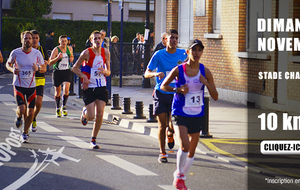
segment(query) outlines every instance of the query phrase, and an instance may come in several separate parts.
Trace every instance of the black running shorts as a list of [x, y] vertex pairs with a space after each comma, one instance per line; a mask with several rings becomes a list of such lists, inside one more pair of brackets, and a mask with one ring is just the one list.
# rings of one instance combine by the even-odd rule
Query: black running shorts
[[157, 115], [163, 113], [167, 113], [171, 112], [172, 103], [173, 99], [173, 94], [165, 94], [161, 92], [158, 90], [154, 90], [153, 95], [154, 106], [153, 111], [154, 109], [154, 115]]
[[88, 88], [88, 89], [83, 91], [83, 100], [86, 106], [91, 103], [95, 101], [96, 99], [104, 101], [106, 104], [108, 101], [108, 91], [105, 85], [104, 87]]
[[73, 72], [69, 69], [65, 70], [55, 70], [53, 71], [52, 80], [53, 84], [55, 87], [59, 87], [63, 82], [71, 82], [71, 77], [73, 73], [71, 73]]
[[192, 117], [176, 116], [176, 115], [174, 116], [176, 125], [182, 125], [188, 128], [188, 134], [199, 133], [202, 129], [203, 125], [202, 118], [205, 116], [201, 117]]
[[17, 105], [19, 106], [27, 103], [27, 107], [30, 108], [34, 108], [35, 104], [36, 90], [36, 88], [26, 88], [15, 86], [14, 87], [14, 93]]
[[41, 96], [43, 97], [44, 87], [45, 86], [37, 86], [36, 89], [36, 95]]

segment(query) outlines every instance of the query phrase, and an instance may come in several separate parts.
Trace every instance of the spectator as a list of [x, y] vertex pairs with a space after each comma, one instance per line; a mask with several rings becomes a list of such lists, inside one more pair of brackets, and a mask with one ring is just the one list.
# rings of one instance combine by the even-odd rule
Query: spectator
[[69, 37], [67, 37], [68, 42], [68, 46], [72, 48], [73, 48], [73, 53], [76, 45], [75, 44], [71, 44], [71, 38]]
[[113, 43], [117, 43], [119, 40], [120, 39], [116, 36], [113, 36], [111, 39], [112, 44]]
[[54, 42], [54, 32], [53, 30], [49, 30], [47, 34], [46, 35], [46, 48], [48, 51], [52, 51], [54, 48], [55, 47]]
[[105, 46], [105, 42], [106, 44], [107, 40], [105, 40], [106, 35], [106, 31], [105, 30], [101, 30], [100, 33], [101, 37], [103, 41], [101, 46], [102, 48], [106, 48]]
[[135, 45], [132, 45], [132, 53], [134, 54], [138, 43], [140, 40], [140, 35], [142, 35], [138, 32], [137, 31], [136, 36], [133, 40], [132, 43]]
[[162, 49], [166, 48], [167, 38], [166, 39], [167, 33], [166, 34], [165, 32], [161, 34], [161, 42], [159, 44], [158, 43], [154, 49], [153, 54], [157, 51], [161, 49]]

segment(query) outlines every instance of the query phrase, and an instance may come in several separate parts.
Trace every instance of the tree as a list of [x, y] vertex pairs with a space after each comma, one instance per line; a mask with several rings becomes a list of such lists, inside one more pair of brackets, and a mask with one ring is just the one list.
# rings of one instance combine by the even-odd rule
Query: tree
[[11, 1], [10, 5], [16, 17], [27, 18], [42, 18], [42, 16], [50, 13], [52, 9], [52, 1], [50, 0], [11, 0]]

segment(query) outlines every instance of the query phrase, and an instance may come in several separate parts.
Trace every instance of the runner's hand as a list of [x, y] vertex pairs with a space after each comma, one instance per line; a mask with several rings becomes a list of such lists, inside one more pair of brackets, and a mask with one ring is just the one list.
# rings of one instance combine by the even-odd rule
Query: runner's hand
[[57, 57], [58, 57], [58, 60], [63, 58], [63, 54], [60, 52]]
[[39, 69], [39, 65], [38, 67], [37, 63], [33, 63], [32, 69], [35, 71], [38, 71]]
[[157, 73], [156, 75], [159, 79], [160, 80], [164, 78], [165, 76], [166, 75], [162, 72]]
[[20, 71], [17, 67], [14, 67], [14, 74], [18, 75]]
[[205, 85], [209, 84], [208, 83], [207, 79], [202, 75], [200, 75], [200, 79], [199, 77], [200, 82], [204, 84]]
[[184, 95], [188, 93], [189, 89], [188, 85], [186, 84], [183, 85], [178, 88], [177, 89], [177, 93], [179, 93], [184, 94]]
[[83, 82], [81, 86], [81, 87], [83, 90], [87, 90], [88, 88], [88, 86], [90, 82], [88, 78], [86, 77], [88, 76], [84, 76], [83, 78]]

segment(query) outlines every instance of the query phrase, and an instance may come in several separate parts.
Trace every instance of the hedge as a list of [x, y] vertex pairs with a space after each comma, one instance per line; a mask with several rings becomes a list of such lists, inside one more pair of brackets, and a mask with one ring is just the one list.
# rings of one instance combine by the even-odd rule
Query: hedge
[[[82, 21], [44, 19], [31, 19], [21, 18], [3, 17], [2, 34], [2, 51], [11, 51], [11, 50], [21, 46], [20, 37], [20, 33], [25, 30], [30, 30], [35, 29], [39, 31], [41, 40], [40, 41], [41, 45], [45, 45], [46, 38], [45, 35], [48, 30], [53, 30], [55, 34], [53, 39], [58, 46], [58, 37], [63, 34], [65, 34], [71, 38], [71, 44], [76, 44], [75, 51], [80, 53], [85, 47], [85, 43], [89, 36], [92, 31], [102, 29], [107, 30], [107, 22], [103, 21]], [[136, 32], [144, 33], [144, 27], [145, 23], [139, 22], [123, 22], [123, 42], [131, 42], [135, 36]], [[113, 20], [112, 25], [112, 36], [116, 34], [119, 38], [121, 33], [120, 29], [121, 23]], [[153, 29], [153, 23], [150, 24], [150, 29]]]

